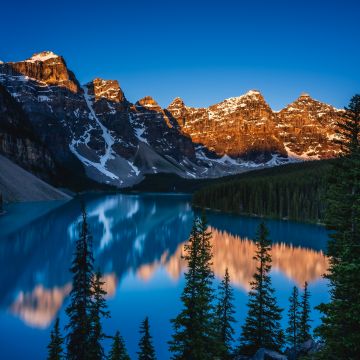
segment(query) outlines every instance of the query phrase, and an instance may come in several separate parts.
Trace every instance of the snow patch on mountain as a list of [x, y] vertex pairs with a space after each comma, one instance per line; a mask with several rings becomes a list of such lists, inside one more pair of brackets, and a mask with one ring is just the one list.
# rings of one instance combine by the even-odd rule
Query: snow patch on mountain
[[59, 58], [60, 57], [51, 51], [46, 51], [39, 53], [35, 54], [30, 58], [26, 60], [27, 62], [44, 61], [55, 58]]
[[292, 151], [288, 146], [290, 144], [285, 143], [284, 146], [287, 152], [290, 163], [291, 162], [309, 161], [314, 160], [319, 160], [319, 156], [317, 155], [309, 155], [306, 153], [298, 154]]
[[135, 174], [137, 177], [140, 173], [140, 170], [130, 161], [128, 161], [128, 163], [130, 166], [132, 170]]
[[[276, 166], [284, 164], [292, 161], [292, 159], [283, 157], [278, 154], [273, 154], [270, 160], [264, 163], [258, 163], [251, 161], [246, 161], [232, 158], [226, 154], [219, 158], [210, 158], [207, 156], [205, 154], [202, 146], [198, 146], [196, 149], [196, 155], [199, 160], [207, 162], [210, 167], [218, 164], [224, 166], [224, 172], [227, 168], [230, 173], [236, 173], [236, 169], [248, 169], [264, 167]], [[203, 172], [206, 173], [207, 171]]]
[[105, 154], [100, 157], [100, 163], [102, 167], [106, 166], [107, 161], [114, 158], [114, 153], [112, 147], [115, 142], [115, 141], [110, 132], [101, 122], [96, 115], [94, 110], [92, 106], [91, 100], [88, 94], [88, 89], [85, 85], [83, 88], [84, 92], [84, 97], [87, 105], [89, 109], [93, 120], [95, 120], [101, 129], [103, 134], [102, 135], [105, 141], [106, 146], [105, 149]]
[[146, 129], [144, 125], [137, 122], [135, 118], [136, 118], [137, 114], [133, 114], [133, 116], [130, 112], [128, 116], [129, 120], [129, 121], [132, 126], [134, 130], [135, 135], [137, 138], [139, 140], [149, 145], [148, 140], [144, 137], [143, 136]]
[[94, 120], [99, 127], [100, 127], [105, 144], [105, 150], [104, 155], [100, 156], [99, 162], [92, 161], [80, 154], [78, 150], [78, 146], [82, 143], [86, 145], [90, 142], [90, 132], [94, 127], [88, 127], [82, 136], [79, 140], [72, 139], [72, 141], [69, 146], [71, 151], [86, 165], [95, 167], [101, 173], [112, 179], [119, 179], [119, 177], [112, 172], [107, 169], [107, 162], [110, 160], [115, 158], [114, 153], [112, 147], [115, 141], [110, 132], [101, 122], [96, 115], [94, 110], [92, 104], [90, 97], [88, 93], [88, 89], [85, 84], [83, 88], [84, 92], [84, 98], [88, 108], [90, 112], [89, 117], [90, 120]]

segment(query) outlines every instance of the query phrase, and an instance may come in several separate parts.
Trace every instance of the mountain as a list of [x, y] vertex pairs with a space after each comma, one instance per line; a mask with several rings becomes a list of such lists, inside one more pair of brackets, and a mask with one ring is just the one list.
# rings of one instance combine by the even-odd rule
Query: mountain
[[302, 94], [298, 99], [286, 107], [277, 114], [280, 136], [286, 148], [288, 155], [301, 158], [325, 159], [334, 157], [338, 155], [340, 147], [332, 141], [336, 138], [336, 123], [341, 122], [344, 111], [336, 109], [334, 107], [312, 99], [308, 94]]
[[1, 153], [24, 168], [32, 172], [41, 178], [48, 181], [55, 179], [56, 173], [56, 164], [51, 154], [35, 133], [30, 121], [18, 102], [10, 95], [2, 85], [0, 85], [0, 153]]
[[57, 200], [69, 200], [71, 197], [63, 192], [45, 182], [16, 164], [9, 159], [1, 155], [0, 156], [0, 192], [5, 202], [32, 201]]
[[55, 162], [65, 169], [70, 176], [76, 177], [82, 173], [96, 182], [122, 187], [130, 186], [141, 181], [146, 174], [171, 173], [186, 178], [204, 178], [217, 177], [246, 171], [250, 168], [276, 165], [300, 159], [318, 159], [336, 156], [339, 150], [331, 141], [335, 136], [334, 124], [342, 118], [342, 111], [304, 95], [279, 112], [274, 112], [266, 102], [260, 92], [253, 90], [242, 96], [228, 99], [207, 108], [195, 108], [186, 106], [180, 98], [176, 98], [165, 110], [151, 97], [147, 96], [134, 103], [129, 102], [117, 81], [97, 78], [84, 85], [80, 85], [73, 72], [69, 70], [64, 59], [52, 52], [46, 51], [32, 56], [27, 60], [0, 64], [0, 82], [22, 108], [29, 120], [36, 135], [52, 155]]
[[309, 159], [320, 159], [334, 157], [340, 149], [332, 141], [335, 136], [335, 124], [341, 120], [344, 110], [339, 110], [331, 106], [312, 99], [309, 95], [303, 94], [295, 101], [279, 112], [274, 112], [266, 102], [259, 91], [252, 90], [244, 95], [228, 99], [207, 108], [197, 108], [187, 107], [181, 99], [177, 98], [169, 105], [168, 109], [175, 118], [183, 132], [191, 137], [194, 142], [203, 144], [208, 149], [216, 152], [216, 154], [236, 158], [240, 158], [258, 163], [263, 163], [271, 160], [274, 153], [279, 157], [285, 157]]

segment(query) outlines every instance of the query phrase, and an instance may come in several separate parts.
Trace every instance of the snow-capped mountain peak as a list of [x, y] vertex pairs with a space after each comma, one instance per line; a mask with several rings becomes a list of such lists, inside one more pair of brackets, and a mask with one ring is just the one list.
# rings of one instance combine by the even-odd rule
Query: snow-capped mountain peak
[[33, 56], [28, 59], [27, 60], [27, 61], [32, 62], [38, 61], [43, 62], [52, 59], [57, 59], [61, 57], [57, 55], [51, 51], [42, 51], [44, 52], [36, 53]]

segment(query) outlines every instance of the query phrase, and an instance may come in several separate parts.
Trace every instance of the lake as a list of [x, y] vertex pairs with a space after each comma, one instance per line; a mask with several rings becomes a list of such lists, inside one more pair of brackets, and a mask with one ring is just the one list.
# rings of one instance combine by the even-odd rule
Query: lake
[[[106, 334], [113, 335], [118, 328], [125, 340], [131, 357], [135, 359], [139, 337], [139, 324], [148, 315], [158, 359], [162, 360], [169, 359], [167, 344], [171, 334], [171, 326], [169, 320], [177, 315], [181, 307], [180, 296], [184, 283], [185, 264], [181, 257], [183, 246], [189, 235], [195, 214], [191, 206], [191, 199], [188, 195], [150, 194], [136, 195], [86, 195], [85, 200], [93, 242], [96, 265], [103, 273], [105, 278], [111, 319], [103, 320]], [[6, 208], [8, 214], [0, 217], [0, 348], [1, 359], [46, 359], [50, 330], [56, 317], [60, 316], [60, 325], [65, 325], [67, 320], [64, 310], [67, 306], [71, 283], [70, 267], [81, 216], [79, 200], [75, 199], [54, 208], [54, 202], [42, 203], [12, 204]], [[285, 327], [288, 301], [293, 285], [301, 287], [305, 281], [309, 282], [312, 307], [328, 299], [327, 285], [322, 276], [328, 265], [323, 252], [326, 248], [327, 231], [321, 226], [286, 221], [266, 220], [274, 244], [272, 251], [273, 261], [272, 278], [280, 306], [285, 307], [283, 323]], [[246, 313], [246, 300], [250, 281], [256, 265], [252, 259], [255, 250], [254, 239], [259, 219], [225, 214], [217, 212], [207, 212], [207, 218], [212, 231], [213, 265], [217, 284], [228, 267], [235, 293], [237, 339]], [[319, 323], [319, 312], [312, 310], [313, 327]]]

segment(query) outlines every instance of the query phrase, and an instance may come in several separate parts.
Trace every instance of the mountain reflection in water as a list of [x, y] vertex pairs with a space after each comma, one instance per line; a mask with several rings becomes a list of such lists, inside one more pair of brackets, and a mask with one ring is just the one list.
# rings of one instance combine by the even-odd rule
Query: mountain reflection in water
[[[181, 258], [185, 242], [190, 232], [194, 215], [189, 196], [143, 194], [145, 195], [92, 195], [85, 198], [89, 224], [93, 238], [93, 245], [96, 264], [104, 273], [108, 294], [110, 310], [113, 314], [111, 329], [121, 327], [125, 317], [134, 317], [154, 313], [158, 319], [153, 326], [154, 333], [163, 331], [162, 337], [168, 338], [170, 330], [169, 320], [179, 309], [180, 304], [170, 299], [178, 299], [183, 285], [184, 262]], [[14, 327], [14, 332], [19, 332], [22, 326], [31, 328], [35, 331], [48, 328], [57, 315], [62, 316], [71, 287], [71, 275], [69, 271], [81, 217], [79, 201], [74, 200], [6, 236], [1, 236], [1, 217], [0, 222], [0, 313], [0, 333], [4, 333], [8, 322], [15, 316], [22, 320]], [[274, 243], [272, 250], [274, 285], [279, 291], [286, 285], [286, 294], [294, 284], [301, 286], [307, 281], [316, 285], [325, 283], [321, 277], [329, 265], [323, 251], [327, 238], [326, 230], [318, 226], [289, 222], [269, 220], [267, 224]], [[244, 306], [250, 281], [256, 266], [253, 256], [255, 251], [254, 236], [259, 219], [241, 217], [209, 212], [208, 217], [212, 237], [213, 253], [213, 268], [217, 279], [221, 279], [227, 266], [233, 283]], [[8, 216], [13, 216], [15, 221], [21, 221], [21, 203], [8, 210]], [[138, 339], [129, 333], [124, 336], [129, 343], [130, 352], [134, 351]], [[30, 343], [28, 351], [38, 354], [36, 349], [46, 349], [46, 344]], [[172, 302], [171, 308], [158, 313], [159, 302]], [[120, 310], [120, 304], [128, 299], [130, 308]], [[314, 294], [312, 300], [315, 305], [324, 296]], [[0, 350], [6, 343], [4, 338], [0, 343]], [[164, 354], [158, 358], [167, 358]]]
[[[250, 289], [249, 284], [256, 269], [256, 262], [253, 258], [256, 248], [254, 241], [234, 236], [224, 231], [220, 231], [214, 228], [208, 227], [212, 234], [211, 242], [213, 251], [213, 265], [212, 267], [216, 277], [222, 278], [227, 267], [228, 269], [232, 284], [247, 291]], [[275, 243], [272, 248], [273, 270], [278, 270], [296, 283], [297, 286], [302, 287], [305, 281], [312, 282], [320, 278], [325, 273], [328, 266], [328, 261], [322, 251], [317, 251], [305, 248], [297, 247], [283, 243]], [[159, 261], [152, 264], [147, 264], [140, 267], [137, 272], [138, 276], [145, 280], [151, 279], [152, 275], [162, 265], [173, 279], [178, 279], [183, 272], [186, 271], [186, 263], [181, 257], [184, 253], [184, 244], [180, 244], [175, 253], [170, 257], [164, 254]]]

